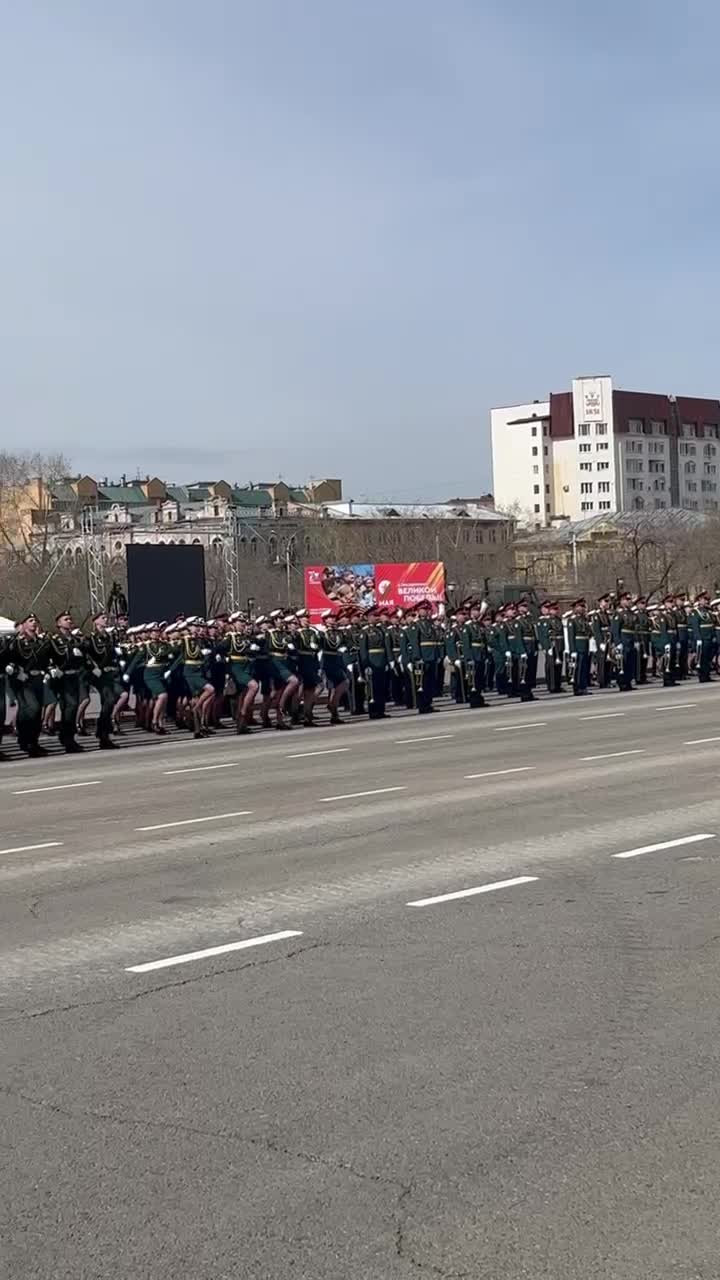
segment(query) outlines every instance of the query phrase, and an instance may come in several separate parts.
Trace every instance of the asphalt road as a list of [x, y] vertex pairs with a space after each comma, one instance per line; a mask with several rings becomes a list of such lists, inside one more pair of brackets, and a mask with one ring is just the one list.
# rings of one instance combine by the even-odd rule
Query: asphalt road
[[2, 1005], [0, 1273], [15, 1280], [289, 1280], [409, 1280], [420, 1275], [495, 1280], [713, 1280], [720, 1273], [717, 992], [720, 988], [720, 685], [549, 699], [334, 729], [154, 744], [147, 749], [0, 765], [0, 994]]

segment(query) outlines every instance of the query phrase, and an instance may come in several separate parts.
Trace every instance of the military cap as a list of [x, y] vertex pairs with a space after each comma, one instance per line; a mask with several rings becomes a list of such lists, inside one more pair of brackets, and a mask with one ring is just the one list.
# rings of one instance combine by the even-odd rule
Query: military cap
[[572, 607], [575, 608], [581, 606], [586, 606], [586, 600], [583, 596], [574, 601]]

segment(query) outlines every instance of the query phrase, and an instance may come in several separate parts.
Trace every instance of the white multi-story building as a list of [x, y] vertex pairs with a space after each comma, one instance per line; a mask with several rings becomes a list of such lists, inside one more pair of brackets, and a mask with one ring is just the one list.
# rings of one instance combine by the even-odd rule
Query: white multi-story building
[[617, 511], [648, 511], [674, 507], [703, 511], [718, 511], [718, 468], [720, 464], [720, 401], [658, 394], [629, 392], [615, 388], [607, 375], [574, 378], [571, 391], [550, 395], [550, 399], [491, 410], [494, 498], [497, 509], [514, 509], [521, 524], [539, 528], [561, 518], [573, 519]]

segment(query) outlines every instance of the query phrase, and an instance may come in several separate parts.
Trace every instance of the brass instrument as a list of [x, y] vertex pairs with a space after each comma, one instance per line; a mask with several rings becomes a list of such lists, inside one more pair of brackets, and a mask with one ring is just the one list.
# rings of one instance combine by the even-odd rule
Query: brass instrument
[[414, 661], [412, 673], [415, 691], [416, 695], [424, 692], [424, 665], [422, 660]]
[[615, 645], [614, 653], [614, 657], [617, 675], [624, 676], [624, 652], [622, 644]]
[[512, 683], [512, 653], [508, 650], [505, 655], [505, 672], [508, 683]]
[[568, 668], [567, 673], [568, 683], [574, 686], [577, 674], [578, 660], [578, 653], [575, 650], [568, 655]]
[[519, 658], [518, 675], [519, 683], [523, 685], [527, 683], [528, 665], [528, 658], [526, 653], [523, 653]]
[[669, 673], [671, 669], [671, 646], [669, 643], [665, 645], [661, 661], [661, 674]]
[[467, 682], [468, 692], [476, 692], [476, 664], [474, 659], [468, 659], [466, 664]]
[[366, 694], [368, 705], [374, 702], [373, 672], [371, 666], [366, 666], [365, 671]]

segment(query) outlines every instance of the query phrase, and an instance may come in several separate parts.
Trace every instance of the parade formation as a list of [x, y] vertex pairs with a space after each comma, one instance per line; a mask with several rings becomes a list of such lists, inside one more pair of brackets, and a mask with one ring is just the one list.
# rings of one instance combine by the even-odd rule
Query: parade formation
[[[531, 702], [539, 675], [549, 694], [582, 696], [613, 684], [625, 692], [656, 677], [666, 687], [691, 677], [710, 682], [720, 651], [720, 602], [702, 590], [693, 597], [671, 593], [655, 604], [627, 593], [602, 595], [591, 612], [581, 597], [564, 613], [556, 601], [508, 603], [493, 609], [484, 601], [471, 599], [439, 617], [425, 601], [405, 613], [376, 608], [328, 610], [320, 623], [312, 624], [307, 609], [290, 614], [281, 610], [252, 619], [234, 613], [206, 621], [193, 616], [128, 628], [126, 617], [111, 621], [104, 612], [94, 617], [89, 634], [79, 631], [69, 613], [60, 613], [47, 633], [34, 613], [0, 636], [0, 741], [11, 708], [18, 745], [31, 758], [47, 755], [40, 736], [56, 734], [66, 753], [80, 752], [93, 691], [97, 708], [95, 732], [101, 749], [115, 749], [124, 718], [132, 713], [139, 728], [164, 736], [170, 725], [204, 739], [229, 716], [240, 735], [259, 729], [339, 724], [351, 717], [387, 718], [389, 704], [427, 714], [447, 691], [456, 704], [478, 709], [487, 705], [487, 693]], [[330, 718], [319, 722], [314, 711], [322, 701]]]

